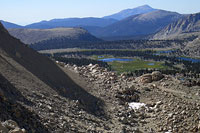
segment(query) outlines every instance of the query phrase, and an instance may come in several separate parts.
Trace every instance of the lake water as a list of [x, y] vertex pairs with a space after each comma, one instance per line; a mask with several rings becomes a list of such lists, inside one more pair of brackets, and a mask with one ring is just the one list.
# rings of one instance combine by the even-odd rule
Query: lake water
[[154, 55], [167, 54], [175, 52], [176, 51], [171, 50], [167, 50], [165, 51], [157, 51]]
[[171, 53], [176, 51], [171, 50], [167, 50], [165, 51], [159, 51], [156, 53]]
[[120, 58], [107, 58], [103, 59], [99, 59], [99, 61], [107, 62], [120, 61], [124, 61], [125, 62], [130, 61], [134, 61], [134, 59], [130, 59]]
[[183, 57], [177, 57], [177, 59], [188, 61], [190, 61], [194, 63], [196, 63], [200, 62], [200, 59], [196, 59]]
[[[176, 58], [182, 60], [186, 61], [190, 61], [194, 63], [199, 63], [200, 61], [200, 59], [197, 59], [185, 57], [178, 57]], [[169, 50], [165, 51], [157, 51], [157, 53], [153, 55], [159, 55], [163, 53], [166, 53], [167, 54], [175, 52], [174, 50]]]
[[98, 58], [104, 58], [104, 56], [98, 56]]
[[149, 66], [154, 66], [156, 64], [154, 63], [148, 63]]

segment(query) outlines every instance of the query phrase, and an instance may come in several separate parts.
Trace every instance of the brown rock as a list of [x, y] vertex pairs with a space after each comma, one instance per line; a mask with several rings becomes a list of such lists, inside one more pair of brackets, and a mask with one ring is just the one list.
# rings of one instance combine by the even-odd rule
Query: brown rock
[[116, 97], [117, 98], [118, 98], [123, 102], [138, 102], [140, 98], [139, 99], [139, 95], [138, 95], [136, 90], [133, 88], [127, 88], [127, 89], [117, 92]]
[[143, 83], [151, 83], [152, 81], [152, 75], [150, 74], [145, 74], [140, 77], [140, 82]]
[[8, 129], [1, 124], [3, 123], [0, 123], [0, 133], [8, 133]]
[[164, 77], [161, 72], [157, 71], [153, 71], [155, 72], [152, 72], [151, 77], [152, 75], [152, 80], [154, 81], [158, 81], [162, 79]]
[[12, 130], [16, 128], [17, 126], [18, 128], [18, 124], [14, 121], [12, 120], [8, 120], [3, 123], [3, 124], [7, 129]]
[[19, 128], [15, 128], [14, 130], [9, 131], [9, 133], [24, 133], [24, 131], [23, 130]]

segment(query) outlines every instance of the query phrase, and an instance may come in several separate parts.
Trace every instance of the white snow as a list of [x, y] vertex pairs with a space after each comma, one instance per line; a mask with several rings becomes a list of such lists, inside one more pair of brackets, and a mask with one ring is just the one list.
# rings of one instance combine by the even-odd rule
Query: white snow
[[135, 110], [140, 109], [140, 108], [145, 106], [147, 105], [143, 103], [131, 102], [130, 104], [129, 102], [129, 107]]

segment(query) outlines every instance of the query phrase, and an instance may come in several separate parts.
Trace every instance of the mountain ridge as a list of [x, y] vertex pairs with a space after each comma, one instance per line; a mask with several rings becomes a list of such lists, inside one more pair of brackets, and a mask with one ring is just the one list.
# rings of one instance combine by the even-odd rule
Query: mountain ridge
[[126, 9], [114, 14], [103, 17], [104, 18], [108, 19], [110, 18], [114, 19], [121, 20], [128, 17], [135, 15], [140, 14], [151, 12], [156, 10], [158, 10], [151, 7], [148, 5], [142, 5], [144, 6], [140, 6], [135, 8], [130, 9]]
[[112, 19], [107, 19], [91, 17], [86, 17], [88, 18], [70, 18], [58, 19], [54, 19], [47, 21], [43, 21], [35, 23], [29, 24], [31, 25], [27, 25], [23, 28], [27, 28], [42, 29], [56, 28], [61, 27], [77, 27], [92, 26], [103, 27], [113, 23], [117, 21], [118, 20]]
[[182, 15], [175, 12], [171, 12], [162, 10], [159, 10], [155, 11], [143, 14], [134, 15], [117, 22], [101, 29], [94, 34], [95, 35], [98, 37], [104, 37], [125, 36], [132, 36], [147, 35], [152, 34], [157, 32], [166, 26], [170, 23], [182, 17]]
[[22, 28], [23, 26], [9, 22], [1, 20], [0, 21], [3, 25], [5, 28]]
[[15, 37], [19, 39], [26, 44], [32, 44], [45, 40], [62, 37], [67, 38], [71, 40], [79, 40], [80, 37], [84, 38], [85, 35], [86, 39], [86, 41], [89, 36], [91, 38], [87, 41], [99, 41], [101, 40], [93, 36], [86, 30], [82, 28], [55, 28], [51, 29], [8, 29], [9, 33]]
[[153, 38], [156, 39], [167, 39], [175, 37], [180, 36], [180, 35], [186, 33], [184, 34], [195, 32], [200, 32], [200, 13], [195, 13], [197, 14], [193, 14], [187, 15], [181, 19], [178, 20], [168, 25], [163, 29], [156, 34], [155, 34]]
[[[48, 21], [46, 20], [41, 21], [26, 25], [27, 26], [21, 26], [13, 23], [2, 21], [5, 27], [8, 28], [24, 28], [41, 29], [45, 29], [63, 27], [87, 27], [85, 28], [90, 27], [88, 30], [90, 30], [92, 26], [93, 27], [103, 27], [107, 26], [127, 17], [138, 14], [141, 14], [157, 10], [158, 9], [153, 9], [153, 8], [147, 5], [143, 5], [132, 9], [126, 9], [119, 12], [111, 15], [109, 16], [105, 16], [101, 18], [90, 17], [80, 18], [64, 18], [52, 19]], [[111, 16], [120, 16], [120, 19], [116, 19]]]

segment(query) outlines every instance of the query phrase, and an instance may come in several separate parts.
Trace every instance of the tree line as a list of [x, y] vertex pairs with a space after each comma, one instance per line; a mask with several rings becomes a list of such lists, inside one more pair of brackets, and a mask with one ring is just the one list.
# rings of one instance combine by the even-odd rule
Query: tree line
[[186, 40], [128, 40], [110, 41], [105, 41], [92, 38], [89, 36], [83, 36], [85, 37], [80, 37], [77, 39], [75, 39], [64, 37], [51, 38], [51, 39], [41, 41], [30, 45], [30, 47], [36, 50], [41, 50], [56, 49], [71, 48], [90, 49], [136, 49], [155, 48], [163, 48], [170, 47], [174, 45], [180, 46], [184, 44], [185, 41], [189, 41], [185, 39]]

